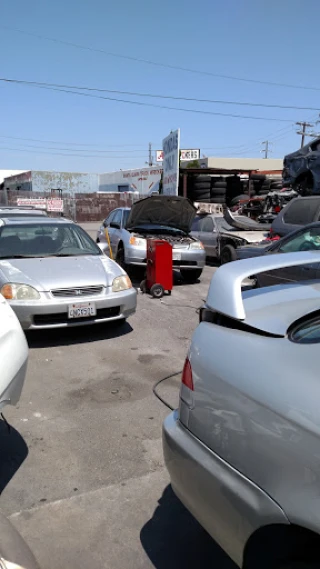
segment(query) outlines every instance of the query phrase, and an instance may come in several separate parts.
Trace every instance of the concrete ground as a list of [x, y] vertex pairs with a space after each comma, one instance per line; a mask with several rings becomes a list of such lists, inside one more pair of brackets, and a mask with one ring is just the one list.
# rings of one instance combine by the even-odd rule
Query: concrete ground
[[[0, 472], [1, 508], [10, 518], [31, 546], [43, 569], [183, 569], [206, 568], [233, 569], [233, 564], [174, 496], [163, 461], [161, 439], [161, 423], [169, 411], [154, 395], [152, 389], [156, 382], [169, 374], [173, 377], [159, 387], [159, 394], [172, 405], [177, 405], [180, 376], [192, 332], [198, 323], [197, 309], [204, 302], [214, 268], [206, 267], [200, 283], [186, 286], [177, 280], [172, 294], [161, 301], [139, 294], [137, 313], [124, 325], [118, 328], [113, 325], [27, 334], [31, 352], [28, 373], [19, 408], [6, 410], [6, 416], [13, 427], [10, 436], [2, 423], [0, 431], [1, 457]], [[84, 225], [94, 237], [97, 224]]]

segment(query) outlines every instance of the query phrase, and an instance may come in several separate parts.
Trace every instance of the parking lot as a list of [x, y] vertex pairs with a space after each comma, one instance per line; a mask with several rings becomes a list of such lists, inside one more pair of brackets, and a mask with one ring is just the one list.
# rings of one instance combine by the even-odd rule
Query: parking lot
[[[172, 377], [158, 386], [158, 393], [173, 407], [177, 405], [180, 375], [191, 335], [198, 321], [197, 309], [205, 299], [214, 267], [206, 267], [199, 284], [184, 285], [176, 274], [176, 285], [171, 295], [158, 300], [139, 294], [137, 313], [123, 326], [106, 325], [28, 334], [30, 353], [27, 379], [19, 406], [6, 411], [6, 417], [12, 425], [10, 436], [3, 424], [0, 431], [3, 453], [0, 469], [2, 497], [2, 509], [10, 518], [30, 545], [44, 569], [76, 569], [172, 568], [216, 567], [230, 569], [234, 566], [174, 496], [163, 461], [160, 424], [169, 411], [153, 394], [153, 387], [161, 378]], [[94, 237], [97, 224], [86, 224], [85, 228]]]

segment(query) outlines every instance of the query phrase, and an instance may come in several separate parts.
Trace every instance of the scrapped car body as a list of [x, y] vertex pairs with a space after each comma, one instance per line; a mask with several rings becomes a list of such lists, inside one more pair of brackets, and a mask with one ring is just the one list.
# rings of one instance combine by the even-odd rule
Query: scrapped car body
[[308, 197], [298, 197], [289, 202], [285, 207], [272, 222], [270, 234], [273, 236], [278, 236], [282, 237], [299, 228], [306, 225], [320, 220], [320, 196], [310, 196]]
[[0, 377], [0, 413], [4, 406], [9, 405], [16, 405], [20, 398], [26, 374], [28, 357], [28, 347], [26, 339], [19, 322], [13, 311], [0, 293], [0, 366], [1, 370]]
[[320, 194], [320, 138], [317, 138], [296, 151], [285, 156], [283, 164], [283, 185], [287, 187], [290, 186], [301, 195], [305, 195]]
[[147, 238], [154, 238], [163, 239], [171, 243], [173, 250], [172, 254], [173, 268], [179, 269], [183, 278], [189, 281], [196, 281], [201, 275], [205, 262], [206, 257], [204, 248], [201, 242], [190, 234], [191, 226], [196, 210], [190, 201], [185, 198], [172, 196], [155, 195], [138, 201], [131, 208], [119, 208], [110, 213], [101, 226], [97, 234], [97, 242], [102, 243], [110, 254], [106, 229], [108, 233], [112, 254], [119, 264], [126, 268], [132, 266], [145, 267], [147, 262]]
[[199, 212], [193, 221], [191, 235], [200, 240], [204, 245], [207, 257], [215, 259], [223, 264], [231, 261], [236, 260], [236, 249], [247, 244], [264, 242], [268, 236], [268, 227], [244, 216], [234, 216], [227, 208], [224, 214], [209, 214], [205, 212]]
[[318, 500], [320, 485], [319, 457], [320, 439], [320, 423], [319, 404], [320, 282], [298, 283], [242, 292], [241, 284], [249, 275], [287, 266], [297, 266], [320, 261], [320, 252], [300, 252], [253, 258], [224, 265], [216, 271], [211, 281], [206, 303], [200, 314], [200, 323], [194, 333], [182, 376], [179, 409], [170, 414], [163, 424], [163, 450], [173, 489], [177, 495], [208, 532], [241, 568], [251, 567], [311, 569], [319, 567], [320, 522]]
[[110, 321], [123, 321], [136, 311], [137, 293], [125, 271], [116, 263], [104, 255], [100, 249], [83, 229], [69, 220], [44, 218], [34, 219], [9, 218], [0, 220], [0, 292], [9, 302], [24, 329], [40, 329], [66, 327], [102, 323]]
[[[303, 227], [278, 240], [254, 246], [249, 246], [239, 247], [236, 251], [237, 259], [242, 259], [251, 258], [264, 255], [271, 255], [282, 253], [290, 253], [302, 251], [320, 251], [320, 221]], [[255, 278], [256, 286], [269, 286], [279, 284], [285, 284], [290, 282], [314, 280], [320, 279], [320, 264], [316, 262], [300, 266], [283, 267], [280, 269], [259, 273]]]

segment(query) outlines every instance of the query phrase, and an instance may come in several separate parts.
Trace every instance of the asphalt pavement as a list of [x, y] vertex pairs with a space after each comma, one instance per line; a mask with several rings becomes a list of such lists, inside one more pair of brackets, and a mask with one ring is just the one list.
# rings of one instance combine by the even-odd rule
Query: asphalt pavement
[[[1, 507], [28, 542], [44, 569], [189, 569], [215, 567], [221, 569], [234, 569], [232, 563], [186, 510], [172, 492], [162, 456], [161, 431], [162, 421], [169, 411], [154, 395], [152, 389], [157, 381], [167, 376], [172, 377], [159, 386], [159, 394], [173, 406], [177, 406], [181, 372], [192, 333], [198, 322], [197, 308], [204, 302], [214, 268], [206, 267], [200, 282], [193, 285], [183, 284], [177, 273], [172, 294], [159, 301], [139, 293], [137, 313], [123, 326], [106, 325], [69, 330], [29, 333], [30, 358], [27, 377], [21, 400], [17, 408], [9, 408], [5, 414], [12, 426], [10, 435], [1, 424], [0, 443], [3, 450], [0, 471]], [[84, 224], [93, 237], [98, 224]]]

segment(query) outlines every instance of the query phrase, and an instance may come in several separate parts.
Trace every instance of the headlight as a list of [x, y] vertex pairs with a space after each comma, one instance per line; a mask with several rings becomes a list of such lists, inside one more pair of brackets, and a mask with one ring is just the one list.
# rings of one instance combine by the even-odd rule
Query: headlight
[[204, 248], [203, 243], [199, 241], [195, 241], [190, 244], [190, 249], [203, 250]]
[[118, 292], [132, 288], [132, 284], [130, 279], [127, 275], [123, 275], [118, 277], [117, 277], [113, 280], [112, 287], [112, 291], [114, 292]]
[[34, 288], [28, 285], [15, 283], [10, 283], [3, 285], [0, 291], [4, 298], [8, 300], [36, 300], [40, 299], [40, 295], [38, 291]]
[[133, 245], [139, 247], [146, 247], [146, 241], [145, 239], [133, 236], [131, 236], [129, 240], [130, 245]]

